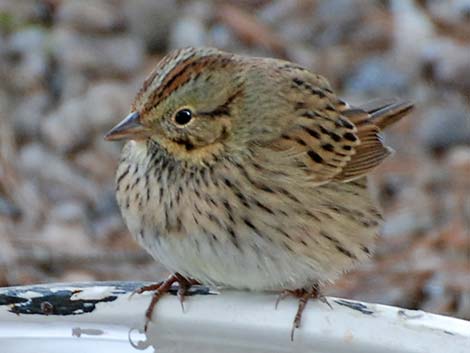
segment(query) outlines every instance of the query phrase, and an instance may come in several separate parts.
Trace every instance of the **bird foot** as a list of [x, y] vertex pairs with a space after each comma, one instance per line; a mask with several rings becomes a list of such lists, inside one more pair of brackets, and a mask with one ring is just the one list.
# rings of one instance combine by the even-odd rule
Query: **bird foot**
[[177, 295], [181, 305], [182, 310], [184, 313], [184, 301], [185, 297], [188, 292], [189, 288], [193, 285], [201, 284], [194, 279], [188, 279], [177, 273], [171, 275], [164, 281], [159, 282], [154, 284], [143, 286], [135, 290], [131, 295], [131, 297], [136, 294], [140, 294], [151, 291], [153, 294], [152, 299], [147, 309], [145, 314], [146, 320], [144, 328], [145, 332], [147, 331], [148, 325], [151, 320], [154, 309], [156, 305], [162, 296], [170, 291], [171, 288], [174, 283], [178, 283], [179, 286], [177, 291]]
[[331, 308], [332, 308], [331, 304], [327, 300], [325, 296], [320, 293], [318, 285], [314, 285], [310, 290], [303, 289], [289, 290], [283, 290], [279, 295], [277, 299], [275, 304], [275, 308], [277, 309], [279, 302], [289, 296], [295, 297], [299, 299], [299, 303], [298, 307], [293, 323], [291, 331], [291, 341], [293, 341], [295, 329], [299, 328], [301, 323], [302, 317], [303, 312], [307, 303], [309, 299], [317, 299], [326, 304]]

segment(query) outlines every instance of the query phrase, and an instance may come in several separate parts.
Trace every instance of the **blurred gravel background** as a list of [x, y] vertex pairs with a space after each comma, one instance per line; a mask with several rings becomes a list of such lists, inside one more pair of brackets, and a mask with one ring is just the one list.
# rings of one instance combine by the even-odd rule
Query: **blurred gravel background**
[[386, 215], [386, 222], [375, 259], [327, 289], [327, 294], [421, 309], [470, 319], [470, 0], [399, 0], [379, 1], [339, 0], [220, 1], [122, 0], [0, 0], [0, 286], [58, 281], [105, 280], [157, 280], [166, 272], [133, 242], [122, 222], [114, 198], [114, 173], [121, 145], [103, 141], [103, 134], [125, 115], [136, 91], [155, 63], [170, 49], [187, 46], [212, 46], [239, 53], [287, 58], [326, 76], [343, 97], [353, 103], [360, 103], [373, 98], [395, 96], [413, 100], [417, 107], [413, 114], [386, 134], [387, 142], [398, 151], [372, 177], [374, 189]]

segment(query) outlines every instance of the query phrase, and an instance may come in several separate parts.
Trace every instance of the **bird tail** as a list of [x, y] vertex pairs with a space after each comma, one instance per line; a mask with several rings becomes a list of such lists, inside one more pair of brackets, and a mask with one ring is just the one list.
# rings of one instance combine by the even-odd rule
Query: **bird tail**
[[385, 100], [375, 100], [365, 104], [360, 107], [359, 108], [365, 111], [369, 114], [369, 121], [378, 127], [382, 130], [391, 125], [395, 123], [410, 112], [414, 107], [412, 103], [407, 101], [399, 101], [396, 99], [391, 99]]
[[342, 170], [335, 178], [343, 181], [350, 181], [362, 176], [382, 162], [386, 157], [392, 153], [392, 149], [384, 145], [381, 134], [381, 130], [398, 121], [409, 112], [414, 106], [409, 102], [400, 102], [396, 100], [382, 100], [370, 102], [357, 108], [352, 108], [342, 113], [352, 122], [357, 126], [357, 135], [361, 142], [355, 149], [356, 152]]

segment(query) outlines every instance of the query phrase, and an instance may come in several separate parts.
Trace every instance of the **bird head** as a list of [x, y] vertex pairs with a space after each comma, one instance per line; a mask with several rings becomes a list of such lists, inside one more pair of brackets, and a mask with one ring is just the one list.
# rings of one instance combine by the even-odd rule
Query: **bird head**
[[189, 48], [175, 51], [164, 57], [145, 81], [132, 104], [131, 111], [127, 117], [107, 133], [105, 139], [111, 140], [129, 139], [144, 142], [150, 140], [156, 143], [178, 159], [197, 161], [215, 157], [236, 140], [234, 127], [239, 119], [243, 105], [244, 95], [243, 65], [239, 63], [236, 56], [210, 48], [195, 49]]

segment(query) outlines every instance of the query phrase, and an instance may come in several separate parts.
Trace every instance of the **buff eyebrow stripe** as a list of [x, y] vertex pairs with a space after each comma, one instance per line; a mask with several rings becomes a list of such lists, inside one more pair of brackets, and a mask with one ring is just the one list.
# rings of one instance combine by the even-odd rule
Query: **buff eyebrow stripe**
[[199, 116], [200, 115], [211, 117], [215, 117], [221, 115], [230, 116], [230, 107], [233, 102], [236, 98], [242, 94], [242, 90], [237, 90], [235, 93], [228, 97], [226, 101], [222, 104], [214, 109], [214, 110], [207, 112], [198, 112]]

